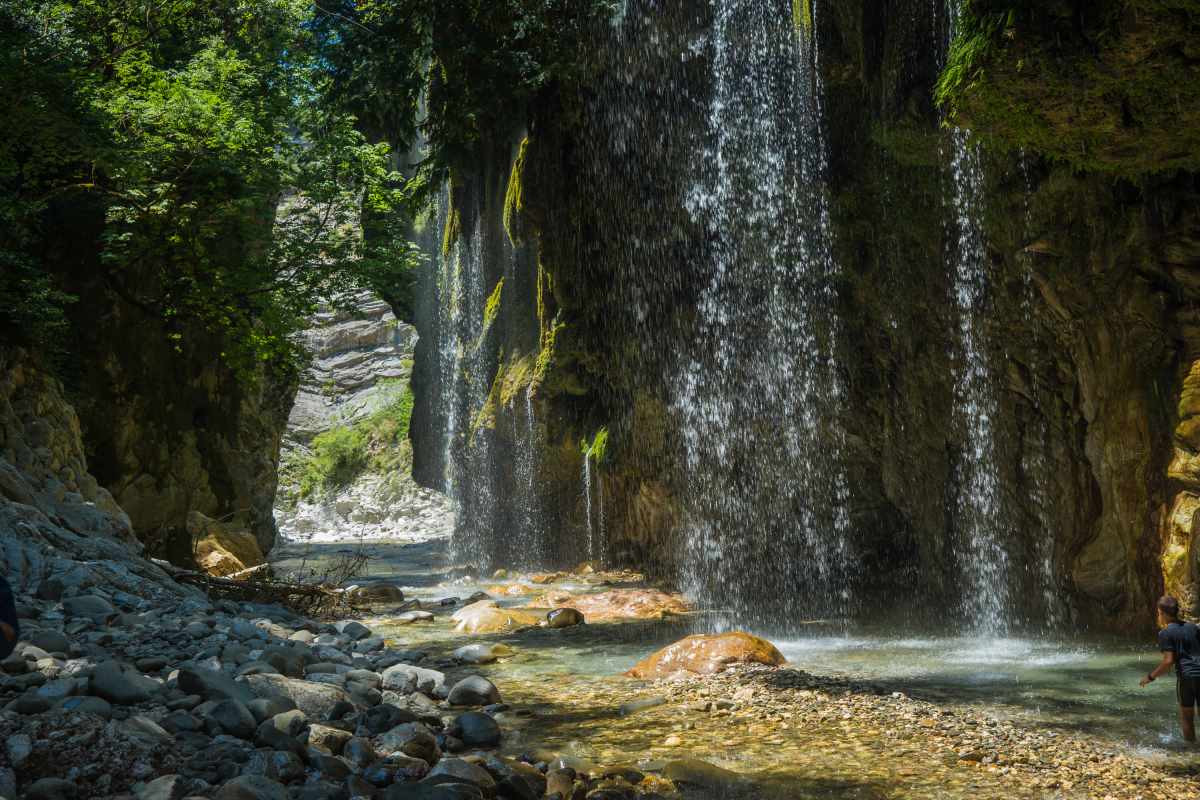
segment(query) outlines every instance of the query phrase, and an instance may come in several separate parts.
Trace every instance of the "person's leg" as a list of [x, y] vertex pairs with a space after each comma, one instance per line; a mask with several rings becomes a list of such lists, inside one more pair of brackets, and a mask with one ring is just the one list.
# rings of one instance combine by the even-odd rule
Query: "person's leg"
[[1197, 689], [1200, 682], [1196, 680], [1177, 676], [1177, 695], [1180, 706], [1180, 718], [1183, 738], [1190, 743], [1196, 743], [1195, 720], [1195, 705], [1197, 698]]
[[1180, 716], [1183, 738], [1190, 743], [1195, 743], [1196, 741], [1194, 706], [1180, 706]]

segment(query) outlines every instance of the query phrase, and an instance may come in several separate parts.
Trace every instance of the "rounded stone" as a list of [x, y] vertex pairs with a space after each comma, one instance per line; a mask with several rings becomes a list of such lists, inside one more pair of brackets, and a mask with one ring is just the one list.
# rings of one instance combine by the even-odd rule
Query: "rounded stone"
[[482, 706], [500, 703], [500, 694], [497, 688], [487, 679], [477, 675], [472, 675], [461, 680], [452, 687], [447, 699], [452, 705], [473, 706]]
[[555, 609], [549, 612], [546, 617], [546, 624], [548, 628], [556, 629], [577, 626], [585, 623], [583, 614], [576, 609], [567, 607]]

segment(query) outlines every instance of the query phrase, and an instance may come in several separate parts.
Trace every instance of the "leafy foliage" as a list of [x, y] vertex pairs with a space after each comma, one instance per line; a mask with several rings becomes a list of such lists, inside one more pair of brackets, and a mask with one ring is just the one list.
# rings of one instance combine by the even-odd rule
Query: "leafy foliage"
[[315, 437], [306, 452], [298, 451], [292, 459], [281, 466], [283, 483], [293, 486], [301, 499], [313, 498], [346, 486], [367, 471], [385, 475], [405, 469], [412, 456], [408, 436], [414, 398], [406, 387], [386, 406], [365, 419], [351, 425], [343, 425], [322, 433]]
[[318, 26], [333, 77], [327, 88], [330, 100], [341, 108], [373, 109], [364, 119], [373, 136], [410, 146], [420, 132], [429, 150], [418, 169], [424, 189], [441, 186], [451, 167], [474, 154], [487, 132], [523, 124], [527, 102], [556, 81], [566, 80], [579, 71], [583, 36], [588, 27], [611, 15], [619, 3], [609, 0], [343, 0], [334, 7], [322, 6]]
[[311, 31], [311, 5], [301, 0], [0, 0], [0, 96], [7, 110], [0, 146], [0, 218], [10, 233], [0, 243], [0, 329], [36, 340], [61, 323], [65, 294], [56, 286], [57, 273], [74, 265], [55, 264], [55, 239], [88, 232], [64, 228], [62, 210], [94, 209], [97, 233], [94, 265], [105, 286], [162, 321], [167, 336], [179, 341], [200, 327], [221, 333], [230, 346], [224, 357], [236, 367], [299, 356], [288, 336], [319, 301], [335, 302], [356, 288], [407, 281], [419, 258], [409, 245], [387, 238], [363, 239], [357, 224], [361, 213], [391, 214], [405, 202], [408, 186], [392, 169], [387, 144], [368, 142], [349, 110], [331, 111], [323, 100], [329, 74]]

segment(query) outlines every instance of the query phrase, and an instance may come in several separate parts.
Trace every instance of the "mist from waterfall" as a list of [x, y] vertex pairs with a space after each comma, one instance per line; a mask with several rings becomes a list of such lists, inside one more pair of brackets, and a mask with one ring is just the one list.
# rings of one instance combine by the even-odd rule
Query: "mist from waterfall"
[[[456, 528], [451, 547], [451, 558], [455, 563], [488, 564], [492, 554], [489, 540], [495, 505], [487, 437], [477, 437], [469, 448], [465, 443], [472, 434], [472, 420], [489, 395], [491, 370], [483, 344], [486, 289], [482, 232], [476, 216], [469, 231], [464, 231], [440, 254], [436, 296], [439, 318], [440, 413], [444, 422], [444, 485], [456, 511]], [[448, 195], [439, 204], [439, 229], [443, 231], [450, 222]]]
[[[947, 254], [954, 272], [953, 297], [958, 313], [958, 351], [955, 367], [955, 422], [964, 442], [957, 465], [954, 527], [962, 586], [961, 611], [971, 628], [992, 635], [1005, 635], [1012, 624], [1010, 556], [1005, 544], [1013, 537], [1001, 496], [996, 442], [999, 407], [996, 381], [985, 343], [984, 321], [989, 300], [989, 266], [982, 216], [985, 186], [980, 147], [965, 128], [953, 128], [950, 133], [949, 169], [952, 183], [952, 218], [948, 221], [950, 245]], [[957, 32], [958, 0], [948, 0], [949, 31], [946, 48]]]
[[845, 616], [852, 576], [838, 410], [842, 395], [834, 353], [838, 330], [836, 277], [824, 178], [826, 163], [822, 136], [818, 52], [810, 18], [799, 25], [770, 0], [712, 0], [712, 22], [703, 45], [712, 64], [707, 143], [694, 167], [695, 180], [686, 207], [707, 238], [706, 282], [700, 293], [693, 336], [675, 378], [675, 399], [685, 456], [682, 575], [685, 588], [704, 607], [726, 611], [730, 620], [787, 629], [810, 617]]

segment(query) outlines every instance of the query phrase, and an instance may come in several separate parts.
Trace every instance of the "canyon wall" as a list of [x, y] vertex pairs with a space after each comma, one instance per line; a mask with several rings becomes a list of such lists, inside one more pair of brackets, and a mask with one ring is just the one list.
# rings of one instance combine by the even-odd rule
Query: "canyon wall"
[[[413, 437], [426, 482], [441, 482], [447, 451], [472, 489], [465, 556], [483, 566], [534, 555], [563, 564], [601, 556], [675, 580], [684, 536], [679, 500], [689, 482], [671, 390], [672, 352], [692, 331], [708, 238], [687, 209], [708, 114], [713, 55], [704, 44], [711, 12], [683, 3], [629, 4], [619, 20], [594, 30], [583, 80], [549, 86], [530, 106], [524, 131], [499, 130], [481, 153], [461, 160], [447, 201], [447, 253], [459, 237], [477, 235], [481, 283], [474, 355], [485, 368], [486, 392], [460, 393], [456, 411], [433, 381], [415, 380], [420, 428]], [[1022, 151], [992, 135], [989, 115], [970, 116], [965, 102], [961, 119], [984, 138], [982, 227], [986, 244], [987, 290], [979, 310], [996, 406], [995, 463], [1018, 626], [1074, 623], [1097, 630], [1147, 627], [1152, 600], [1165, 586], [1195, 604], [1197, 480], [1195, 325], [1190, 309], [1200, 260], [1195, 179], [1176, 158], [1104, 167], [1117, 156], [1101, 147], [1074, 164], [1035, 138]], [[952, 141], [932, 96], [946, 64], [947, 13], [910, 0], [879, 3], [798, 3], [796, 34], [816, 41], [825, 134], [831, 233], [839, 275], [835, 302], [841, 323], [836, 349], [846, 393], [836, 422], [844, 432], [848, 515], [863, 612], [901, 607], [911, 615], [957, 608], [967, 566], [957, 551], [962, 462], [976, 444], [955, 416], [960, 322], [948, 253], [955, 246]], [[1073, 58], [1107, 60], [1110, 54], [1039, 23], [1010, 37], [1054, 37]], [[428, 375], [448, 332], [426, 318], [415, 374]], [[1040, 85], [1041, 72], [994, 70], [1000, 91]], [[1050, 119], [1103, 139], [1108, 113]], [[1081, 84], [1054, 89], [1083, 109], [1100, 102]], [[1154, 85], [1185, 81], [1193, 68], [1183, 56]], [[426, 290], [455, 273], [457, 262], [442, 258], [427, 277]], [[1163, 117], [1140, 119], [1146, 143], [1159, 142]], [[530, 473], [541, 490], [523, 494]]]
[[[250, 530], [266, 552], [276, 540], [273, 510], [280, 443], [297, 386], [294, 370], [273, 359], [235, 368], [228, 352], [235, 346], [228, 335], [198, 321], [172, 320], [164, 314], [154, 269], [133, 264], [115, 265], [100, 260], [104, 210], [88, 200], [50, 207], [46, 216], [47, 235], [40, 259], [64, 291], [81, 299], [67, 306], [67, 324], [55, 351], [43, 353], [42, 361], [62, 378], [67, 396], [79, 417], [83, 444], [92, 473], [128, 514], [137, 537], [153, 553], [183, 564], [192, 561], [192, 541], [185, 522], [191, 511]], [[231, 236], [228, 257], [235, 258], [245, 243]]]

